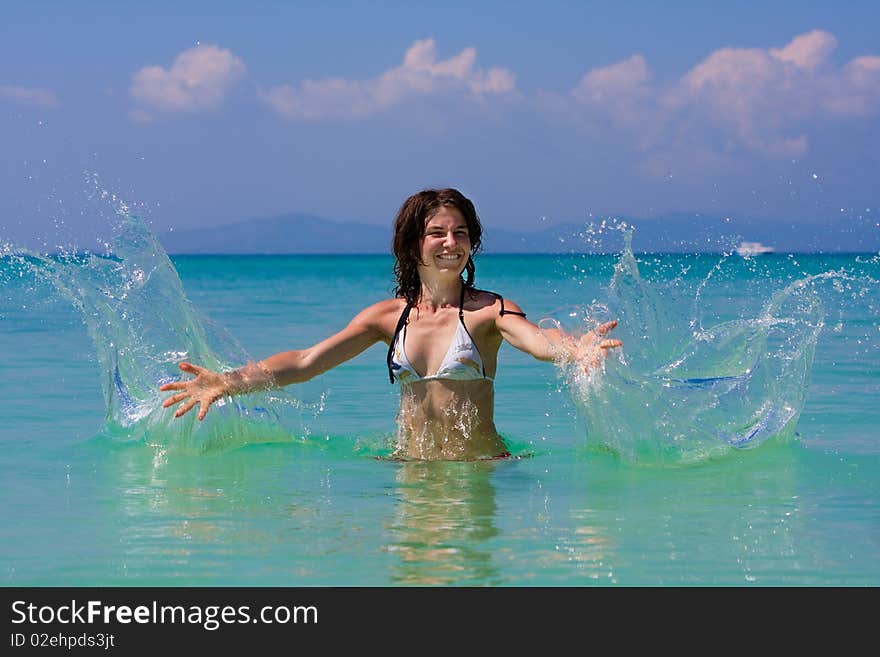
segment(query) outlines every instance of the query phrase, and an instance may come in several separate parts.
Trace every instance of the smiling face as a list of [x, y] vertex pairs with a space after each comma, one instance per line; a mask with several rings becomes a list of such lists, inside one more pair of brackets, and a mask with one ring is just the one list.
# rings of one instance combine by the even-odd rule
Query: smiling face
[[419, 266], [420, 273], [424, 269], [430, 271], [459, 275], [464, 269], [471, 252], [471, 243], [467, 223], [459, 210], [453, 207], [442, 206], [427, 219], [420, 250], [421, 262]]
[[409, 197], [401, 207], [395, 219], [392, 249], [395, 258], [394, 271], [397, 282], [395, 296], [404, 298], [415, 304], [421, 293], [424, 283], [431, 279], [437, 282], [456, 276], [462, 276], [466, 288], [473, 288], [475, 267], [473, 258], [481, 249], [482, 228], [473, 203], [454, 188], [426, 189]]

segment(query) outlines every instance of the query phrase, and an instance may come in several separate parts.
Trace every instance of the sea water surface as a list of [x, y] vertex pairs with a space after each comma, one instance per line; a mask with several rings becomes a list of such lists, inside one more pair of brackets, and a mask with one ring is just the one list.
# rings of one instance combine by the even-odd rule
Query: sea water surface
[[178, 375], [174, 364], [184, 358], [213, 367], [232, 367], [282, 350], [305, 347], [340, 329], [363, 307], [390, 295], [392, 258], [383, 256], [179, 256], [169, 259], [137, 217], [123, 216], [102, 253], [39, 255], [7, 247], [0, 262], [0, 398], [3, 404], [0, 457], [3, 516], [0, 577], [6, 586], [425, 585], [837, 585], [876, 586], [880, 581], [880, 266], [877, 254], [757, 256], [633, 254], [623, 245], [607, 255], [484, 255], [477, 258], [477, 284], [518, 302], [533, 321], [557, 322], [575, 333], [614, 317], [625, 347], [594, 374], [534, 360], [504, 344], [496, 381], [496, 422], [516, 458], [493, 462], [389, 462], [399, 391], [388, 382], [383, 344], [309, 383], [227, 401], [198, 425], [193, 413], [175, 422], [160, 406], [158, 385]]

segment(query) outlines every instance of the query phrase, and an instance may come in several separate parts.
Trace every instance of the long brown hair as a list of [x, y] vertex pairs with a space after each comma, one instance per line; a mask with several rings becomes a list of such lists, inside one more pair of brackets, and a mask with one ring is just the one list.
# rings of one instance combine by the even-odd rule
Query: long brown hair
[[417, 304], [421, 291], [421, 284], [418, 272], [418, 266], [421, 262], [421, 244], [424, 237], [427, 220], [442, 207], [452, 207], [458, 210], [465, 220], [471, 245], [471, 251], [465, 267], [466, 276], [462, 280], [465, 289], [472, 293], [474, 289], [474, 280], [475, 268], [473, 257], [480, 251], [482, 228], [473, 203], [457, 190], [449, 188], [436, 190], [426, 189], [409, 197], [402, 205], [395, 220], [392, 250], [396, 259], [394, 269], [397, 285], [394, 291], [395, 297], [404, 298], [410, 303]]

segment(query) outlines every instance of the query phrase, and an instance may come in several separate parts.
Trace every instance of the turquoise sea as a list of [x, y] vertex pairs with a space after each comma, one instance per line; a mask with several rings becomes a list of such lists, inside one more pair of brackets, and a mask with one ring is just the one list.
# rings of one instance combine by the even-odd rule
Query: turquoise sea
[[497, 462], [388, 462], [398, 391], [388, 382], [382, 345], [310, 383], [227, 402], [198, 426], [192, 416], [173, 422], [156, 387], [175, 376], [178, 359], [229, 367], [282, 350], [307, 346], [338, 330], [361, 308], [390, 294], [392, 259], [384, 256], [176, 256], [169, 260], [139, 219], [122, 216], [100, 253], [39, 255], [7, 246], [0, 261], [0, 400], [0, 485], [3, 512], [0, 577], [5, 586], [309, 586], [488, 585], [492, 586], [693, 585], [877, 586], [880, 580], [880, 261], [876, 254], [755, 256], [632, 254], [621, 237], [606, 255], [484, 255], [477, 258], [477, 284], [518, 302], [534, 320], [556, 321], [574, 332], [614, 316], [625, 347], [593, 378], [536, 361], [505, 344], [496, 381], [496, 422], [516, 458]]

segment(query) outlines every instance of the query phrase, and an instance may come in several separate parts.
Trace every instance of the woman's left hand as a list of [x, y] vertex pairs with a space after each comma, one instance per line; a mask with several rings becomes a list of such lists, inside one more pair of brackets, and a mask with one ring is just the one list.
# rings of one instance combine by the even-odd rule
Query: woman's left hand
[[618, 339], [610, 339], [603, 337], [618, 325], [616, 319], [602, 324], [595, 329], [584, 334], [578, 341], [576, 360], [585, 364], [585, 370], [589, 370], [599, 366], [607, 355], [608, 350], [621, 347], [624, 343]]

